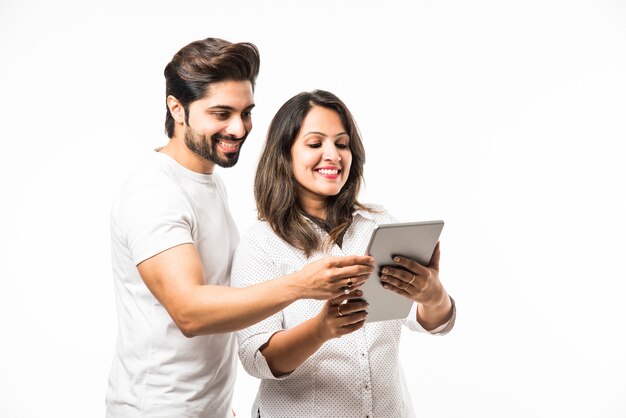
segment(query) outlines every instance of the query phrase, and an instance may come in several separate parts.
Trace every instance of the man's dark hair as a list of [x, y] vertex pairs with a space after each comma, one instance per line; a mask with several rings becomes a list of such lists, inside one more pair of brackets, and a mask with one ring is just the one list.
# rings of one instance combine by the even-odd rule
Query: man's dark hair
[[[190, 43], [177, 52], [165, 68], [164, 73], [166, 81], [166, 98], [170, 95], [176, 98], [182, 105], [185, 110], [185, 119], [188, 124], [189, 104], [205, 96], [211, 83], [226, 81], [250, 81], [253, 89], [259, 72], [260, 60], [259, 51], [253, 43], [233, 43], [217, 38], [208, 38]], [[170, 139], [174, 134], [174, 120], [166, 103], [166, 111], [165, 130]]]

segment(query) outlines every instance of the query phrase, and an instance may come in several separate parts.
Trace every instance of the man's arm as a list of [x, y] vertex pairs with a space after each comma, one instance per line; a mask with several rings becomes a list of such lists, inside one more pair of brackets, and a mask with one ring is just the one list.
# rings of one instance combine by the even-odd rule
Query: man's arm
[[142, 262], [137, 266], [140, 274], [149, 290], [166, 309], [183, 334], [188, 337], [239, 330], [258, 322], [281, 310], [296, 300], [304, 298], [329, 299], [343, 294], [343, 287], [349, 277], [354, 284], [353, 289], [362, 284], [373, 270], [373, 260], [367, 256], [327, 257], [310, 264], [298, 272], [244, 288], [234, 288], [205, 284], [203, 268], [195, 246], [191, 244], [182, 244], [162, 252]]

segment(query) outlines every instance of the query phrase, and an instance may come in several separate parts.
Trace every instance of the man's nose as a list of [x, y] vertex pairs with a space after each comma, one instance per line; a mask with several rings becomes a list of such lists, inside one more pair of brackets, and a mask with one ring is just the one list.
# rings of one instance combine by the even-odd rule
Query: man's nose
[[240, 117], [232, 117], [230, 121], [226, 130], [227, 134], [236, 138], [241, 138], [245, 135], [246, 131], [245, 125], [243, 121]]

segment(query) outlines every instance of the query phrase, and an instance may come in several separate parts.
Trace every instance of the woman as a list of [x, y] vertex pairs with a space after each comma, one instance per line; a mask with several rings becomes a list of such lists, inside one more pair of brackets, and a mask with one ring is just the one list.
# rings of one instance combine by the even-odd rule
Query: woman
[[[414, 417], [413, 410], [398, 359], [399, 343], [402, 323], [412, 330], [444, 334], [453, 327], [455, 315], [455, 306], [438, 279], [439, 248], [438, 244], [427, 267], [405, 258], [398, 259], [397, 266], [387, 266], [380, 274], [386, 288], [418, 302], [407, 319], [366, 323], [367, 303], [359, 298], [363, 293], [346, 283], [347, 294], [329, 301], [303, 300], [294, 303], [275, 315], [238, 333], [240, 359], [248, 373], [262, 379], [252, 417]], [[359, 204], [357, 197], [362, 182], [364, 151], [356, 123], [346, 106], [333, 93], [317, 90], [296, 95], [283, 105], [272, 120], [255, 178], [255, 195], [260, 221], [248, 231], [237, 249], [233, 263], [232, 286], [242, 287], [254, 284], [254, 277], [277, 277], [299, 269], [307, 263], [327, 255], [364, 254], [369, 236], [376, 224], [396, 222], [381, 206]]]

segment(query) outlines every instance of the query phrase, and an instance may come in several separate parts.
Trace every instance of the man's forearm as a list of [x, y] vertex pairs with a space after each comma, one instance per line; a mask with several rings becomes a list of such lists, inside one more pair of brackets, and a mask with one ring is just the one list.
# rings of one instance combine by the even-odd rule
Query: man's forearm
[[267, 281], [245, 288], [232, 288], [224, 286], [206, 285], [194, 287], [190, 290], [187, 298], [183, 298], [177, 306], [177, 310], [169, 313], [183, 333], [188, 337], [218, 333], [231, 332], [248, 327], [278, 312], [303, 296], [298, 288], [290, 283], [290, 276], [284, 276], [279, 278]]

